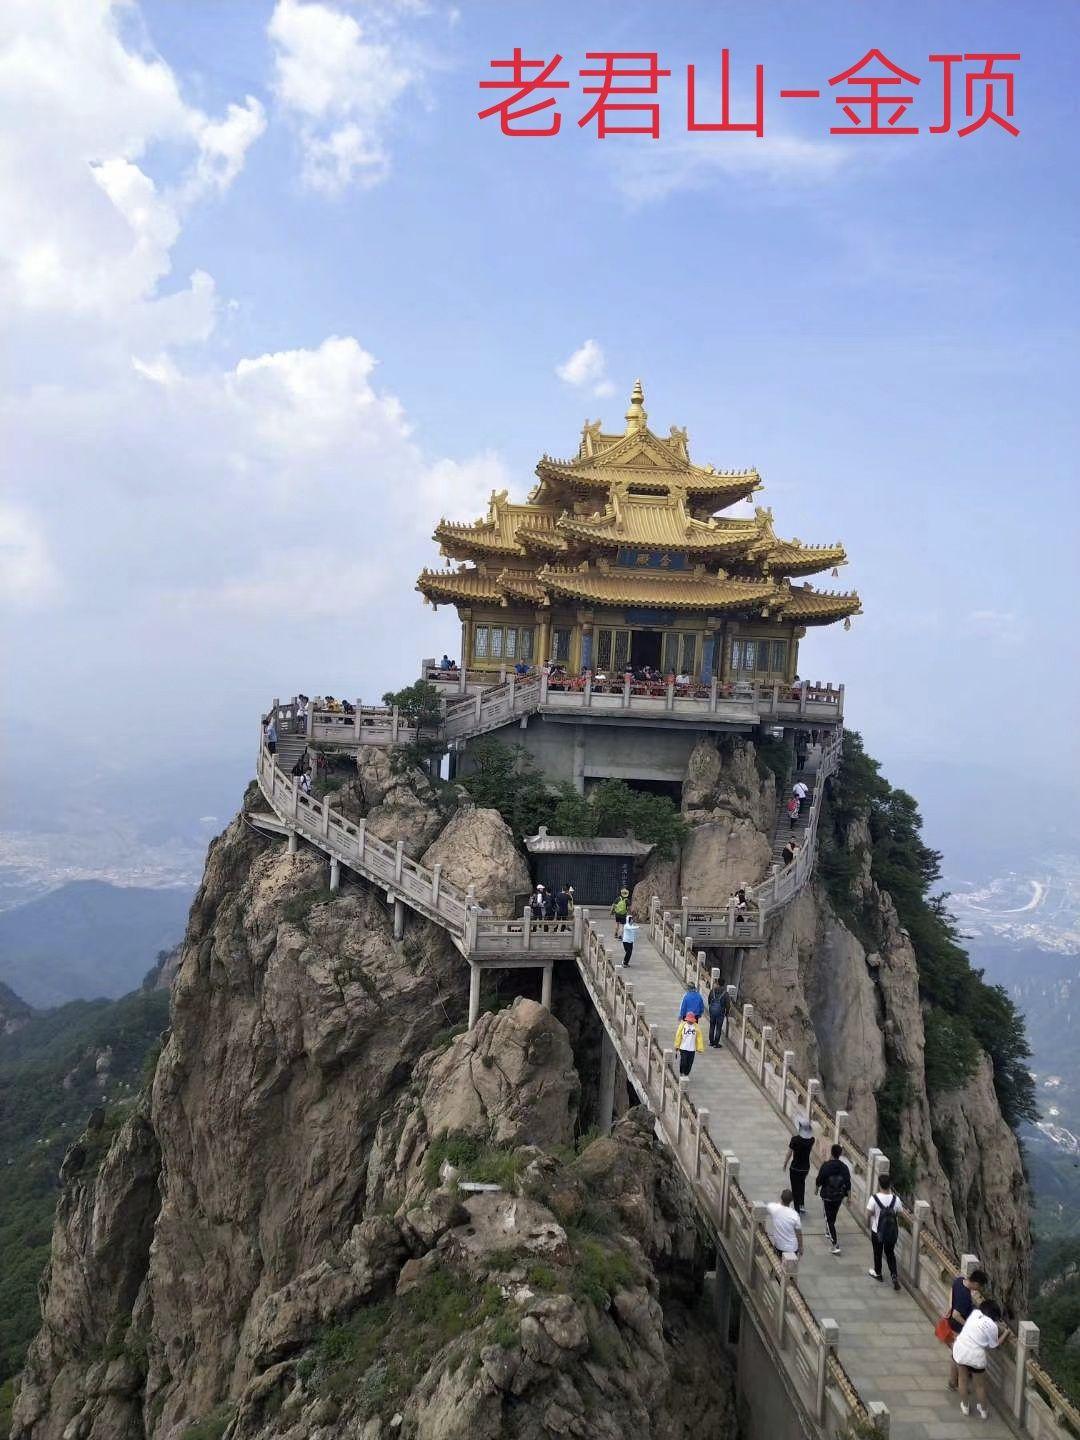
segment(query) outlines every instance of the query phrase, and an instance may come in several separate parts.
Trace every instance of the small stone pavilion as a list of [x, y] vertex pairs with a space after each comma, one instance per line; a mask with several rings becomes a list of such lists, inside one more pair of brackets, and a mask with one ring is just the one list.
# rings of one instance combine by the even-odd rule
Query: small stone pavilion
[[432, 604], [454, 604], [462, 622], [461, 667], [497, 675], [521, 661], [531, 666], [561, 666], [568, 676], [616, 676], [646, 668], [697, 683], [791, 684], [798, 673], [798, 646], [808, 627], [847, 621], [861, 610], [858, 594], [819, 589], [804, 578], [829, 570], [834, 577], [847, 558], [841, 543], [813, 545], [775, 535], [771, 509], [759, 508], [747, 518], [717, 514], [754, 495], [762, 486], [756, 470], [720, 471], [691, 462], [686, 431], [673, 426], [664, 438], [649, 429], [640, 381], [633, 389], [623, 434], [605, 434], [598, 423], [585, 425], [576, 457], [562, 461], [543, 456], [536, 468], [538, 482], [523, 503], [511, 502], [505, 491], [492, 494], [487, 516], [470, 523], [441, 520], [434, 537], [455, 568], [423, 570], [416, 587]]

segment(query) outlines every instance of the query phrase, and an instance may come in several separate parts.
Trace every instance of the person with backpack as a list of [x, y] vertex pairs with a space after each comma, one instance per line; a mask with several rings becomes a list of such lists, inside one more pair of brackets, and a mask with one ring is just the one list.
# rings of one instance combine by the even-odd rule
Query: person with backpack
[[638, 928], [634, 921], [632, 912], [628, 912], [623, 926], [622, 937], [624, 952], [624, 958], [622, 964], [624, 968], [629, 967]]
[[617, 940], [622, 938], [623, 927], [629, 910], [629, 890], [623, 887], [611, 908], [611, 913], [615, 921], [614, 933]]
[[800, 810], [800, 801], [797, 796], [792, 795], [787, 802], [786, 810], [789, 821], [789, 829], [793, 829], [798, 821]]
[[976, 1408], [979, 1418], [985, 1421], [989, 1419], [986, 1389], [986, 1370], [989, 1350], [998, 1346], [1006, 1332], [1001, 1323], [1001, 1309], [993, 1299], [984, 1299], [971, 1312], [953, 1344], [953, 1358], [958, 1370], [961, 1414], [970, 1415], [969, 1386], [973, 1384], [976, 1400]]
[[851, 1193], [851, 1178], [849, 1169], [842, 1159], [842, 1147], [838, 1144], [832, 1144], [829, 1157], [819, 1168], [815, 1183], [815, 1190], [822, 1200], [827, 1233], [832, 1243], [832, 1254], [841, 1255], [836, 1225], [837, 1216], [841, 1206]]
[[[973, 1309], [978, 1308], [989, 1293], [989, 1278], [986, 1272], [980, 1268], [975, 1268], [967, 1275], [957, 1275], [952, 1282], [949, 1310], [944, 1318], [947, 1323], [947, 1342], [951, 1348]], [[949, 1388], [956, 1391], [959, 1387], [959, 1372], [956, 1358], [951, 1358]]]
[[899, 1291], [901, 1287], [898, 1277], [895, 1249], [899, 1236], [899, 1217], [903, 1210], [902, 1202], [893, 1190], [890, 1175], [881, 1175], [878, 1180], [878, 1189], [870, 1196], [866, 1207], [869, 1219], [873, 1257], [873, 1268], [868, 1270], [868, 1276], [882, 1282], [882, 1257], [887, 1262], [894, 1290]]
[[700, 990], [692, 982], [684, 994], [680, 1006], [679, 1019], [683, 1020], [692, 1014], [696, 1020], [700, 1019], [704, 1013], [706, 1007], [705, 1002]]
[[805, 1185], [809, 1174], [814, 1140], [812, 1127], [808, 1117], [799, 1115], [796, 1122], [796, 1133], [789, 1140], [782, 1167], [787, 1168], [795, 1207], [800, 1214], [805, 1211]]
[[545, 896], [543, 914], [544, 920], [553, 921], [557, 918], [557, 906], [556, 897], [553, 892], [547, 892]]
[[545, 903], [545, 887], [538, 883], [535, 888], [530, 900], [530, 909], [532, 918], [538, 921], [544, 919]]
[[[562, 884], [554, 897], [555, 917], [561, 922], [567, 921], [570, 913], [571, 900], [566, 885]], [[567, 928], [561, 924], [559, 928]]]
[[679, 1023], [676, 1031], [674, 1044], [679, 1056], [679, 1076], [689, 1076], [697, 1053], [703, 1051], [704, 1043], [697, 1015], [690, 1011]]
[[710, 1023], [709, 1034], [709, 1045], [713, 1048], [721, 1048], [723, 1030], [728, 1011], [729, 999], [726, 987], [718, 979], [710, 989], [708, 1000], [709, 1019]]

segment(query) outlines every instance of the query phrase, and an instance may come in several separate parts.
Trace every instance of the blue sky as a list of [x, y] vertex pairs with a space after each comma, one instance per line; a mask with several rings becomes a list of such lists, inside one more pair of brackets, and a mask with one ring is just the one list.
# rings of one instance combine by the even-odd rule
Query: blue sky
[[[616, 425], [640, 374], [653, 426], [687, 425], [695, 458], [724, 468], [757, 464], [780, 531], [813, 542], [844, 539], [865, 612], [852, 629], [810, 635], [803, 673], [847, 682], [850, 719], [900, 780], [926, 762], [997, 769], [1036, 758], [1077, 705], [1076, 654], [1076, 8], [1072, 3], [745, 3], [419, 3], [415, 0], [184, 0], [11, 0], [0, 23], [0, 315], [10, 342], [3, 362], [4, 496], [0, 519], [8, 634], [10, 756], [110, 764], [250, 751], [256, 709], [275, 693], [328, 690], [371, 698], [413, 676], [417, 658], [455, 645], [456, 617], [424, 608], [411, 587], [440, 513], [471, 518], [494, 485], [524, 493], [539, 453], [572, 453], [585, 417]], [[1015, 140], [992, 126], [968, 136], [830, 138], [833, 102], [779, 102], [779, 87], [820, 87], [873, 46], [922, 77], [916, 119], [937, 123], [939, 72], [929, 53], [1019, 50]], [[587, 50], [656, 50], [674, 73], [662, 92], [662, 137], [596, 137], [573, 123], [585, 105], [572, 86], [559, 137], [515, 142], [476, 117], [490, 63], [519, 45], [576, 73]], [[755, 63], [766, 66], [766, 137], [685, 135], [682, 81], [688, 61], [713, 76], [727, 44], [741, 104]], [[590, 340], [599, 360], [557, 373]]]

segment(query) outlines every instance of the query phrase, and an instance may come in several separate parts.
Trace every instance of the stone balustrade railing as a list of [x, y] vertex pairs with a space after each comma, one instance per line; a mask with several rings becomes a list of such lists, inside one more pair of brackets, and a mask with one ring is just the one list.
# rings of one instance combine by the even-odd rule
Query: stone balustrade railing
[[[734, 996], [728, 1024], [732, 1051], [778, 1113], [791, 1119], [808, 1114], [816, 1130], [815, 1161], [825, 1160], [833, 1143], [840, 1143], [852, 1177], [852, 1218], [867, 1231], [866, 1205], [880, 1175], [889, 1173], [889, 1159], [879, 1148], [863, 1148], [847, 1130], [848, 1113], [831, 1111], [822, 1099], [820, 1079], [799, 1077], [794, 1068], [795, 1052], [784, 1048], [772, 1025], [758, 1022], [753, 1004], [740, 1004]], [[1035, 1440], [1057, 1440], [1080, 1435], [1080, 1410], [1070, 1402], [1048, 1372], [1037, 1361], [1039, 1330], [1031, 1321], [1021, 1320], [988, 1358], [987, 1379], [994, 1402], [1015, 1421], [1023, 1435]], [[928, 1226], [929, 1202], [915, 1198], [900, 1219], [902, 1238], [896, 1254], [905, 1282], [933, 1324], [949, 1308], [952, 1280], [978, 1265], [974, 1255], [957, 1258]], [[708, 988], [714, 978], [703, 951], [696, 951], [693, 937], [679, 934], [679, 922], [663, 915], [654, 896], [651, 917], [653, 944], [682, 982]]]
[[783, 1364], [815, 1433], [830, 1439], [852, 1433], [852, 1423], [875, 1424], [887, 1435], [888, 1411], [881, 1403], [864, 1403], [837, 1355], [840, 1332], [835, 1320], [816, 1317], [799, 1289], [794, 1266], [781, 1262], [767, 1236], [764, 1205], [754, 1205], [739, 1185], [739, 1164], [733, 1153], [719, 1150], [707, 1128], [708, 1112], [696, 1106], [673, 1067], [673, 1052], [659, 1046], [656, 1026], [647, 1023], [642, 1006], [635, 1002], [632, 987], [608, 954], [602, 937], [586, 915], [579, 969], [599, 1014], [603, 1019], [633, 1086], [653, 1113], [666, 1144], [677, 1161], [722, 1250], [728, 1271], [755, 1312], [779, 1362]]
[[468, 959], [535, 958], [537, 963], [556, 958], [572, 958], [581, 941], [581, 919], [576, 916], [573, 923], [535, 922], [527, 918], [505, 920], [494, 917], [477, 903], [471, 891], [465, 891], [442, 876], [442, 865], [427, 867], [405, 855], [403, 840], [392, 845], [368, 833], [365, 820], [351, 821], [332, 808], [329, 795], [320, 799], [302, 792], [296, 776], [286, 776], [261, 739], [256, 772], [261, 791], [279, 821], [289, 830], [301, 835], [335, 861], [357, 872], [418, 913], [444, 927]]

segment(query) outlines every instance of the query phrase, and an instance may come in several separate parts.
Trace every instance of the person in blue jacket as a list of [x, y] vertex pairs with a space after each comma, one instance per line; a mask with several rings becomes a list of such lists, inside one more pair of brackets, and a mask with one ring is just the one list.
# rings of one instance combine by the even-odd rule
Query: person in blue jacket
[[680, 1006], [679, 1019], [684, 1020], [691, 1012], [699, 1021], [706, 1008], [704, 999], [699, 989], [695, 986], [691, 986], [684, 995]]

